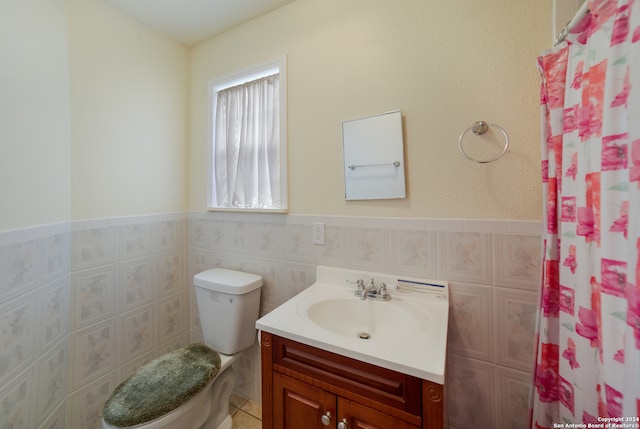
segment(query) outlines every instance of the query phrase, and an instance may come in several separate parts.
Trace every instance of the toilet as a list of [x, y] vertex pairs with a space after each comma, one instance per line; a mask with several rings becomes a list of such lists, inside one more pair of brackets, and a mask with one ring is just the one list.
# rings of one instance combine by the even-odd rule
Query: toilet
[[[231, 429], [232, 422], [228, 407], [229, 398], [235, 387], [235, 375], [232, 366], [239, 352], [254, 344], [256, 337], [255, 323], [259, 316], [260, 290], [263, 282], [260, 276], [243, 272], [219, 268], [214, 268], [195, 275], [193, 281], [204, 340], [204, 344], [193, 344], [183, 349], [164, 355], [146, 365], [118, 386], [103, 409], [102, 429]], [[129, 425], [120, 426], [106, 423], [114, 420], [110, 414], [114, 407], [106, 407], [118, 391], [127, 388], [135, 392], [136, 374], [148, 374], [160, 366], [157, 361], [169, 360], [179, 366], [190, 364], [185, 356], [192, 356], [196, 350], [208, 362], [214, 362], [220, 366], [216, 373], [214, 367], [202, 381], [203, 388], [194, 394], [190, 394], [190, 399], [175, 398], [177, 402], [186, 401], [180, 405], [171, 409], [171, 403], [167, 406], [170, 410], [147, 421], [133, 423]], [[119, 407], [119, 422], [127, 421], [128, 408]], [[155, 404], [154, 392], [145, 393], [145, 398]], [[205, 381], [214, 373], [212, 380]], [[172, 390], [173, 385], [167, 387]]]

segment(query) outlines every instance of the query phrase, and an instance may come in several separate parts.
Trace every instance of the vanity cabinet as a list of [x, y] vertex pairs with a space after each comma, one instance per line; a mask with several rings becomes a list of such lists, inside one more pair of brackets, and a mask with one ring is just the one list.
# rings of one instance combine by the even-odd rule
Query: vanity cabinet
[[261, 337], [263, 429], [324, 429], [328, 428], [351, 429], [441, 429], [443, 425], [443, 386], [438, 384], [306, 345], [262, 331]]

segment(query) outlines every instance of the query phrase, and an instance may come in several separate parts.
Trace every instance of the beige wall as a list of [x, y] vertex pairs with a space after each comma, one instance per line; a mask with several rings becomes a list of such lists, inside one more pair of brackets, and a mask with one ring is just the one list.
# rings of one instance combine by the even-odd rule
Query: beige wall
[[19, 1], [3, 2], [0, 8], [0, 231], [34, 225], [54, 223], [68, 220], [70, 207], [69, 179], [70, 145], [70, 120], [66, 6], [63, 0], [46, 1]]
[[[206, 206], [206, 82], [284, 54], [288, 62], [288, 135], [290, 212], [299, 214], [460, 218], [539, 219], [541, 214], [538, 107], [539, 79], [536, 69], [536, 56], [549, 45], [550, 2], [495, 0], [479, 2], [446, 2], [434, 0], [405, 0], [397, 3], [384, 0], [298, 0], [293, 4], [201, 44], [190, 50], [190, 107], [189, 210], [202, 211]], [[341, 129], [341, 121], [400, 108], [403, 112], [408, 198], [403, 200], [355, 202], [344, 201]], [[499, 123], [508, 133], [512, 143], [506, 157], [492, 164], [482, 165], [463, 159], [456, 144], [459, 134], [477, 120]], [[470, 136], [470, 146], [484, 147]], [[495, 148], [488, 144], [485, 155]]]
[[0, 15], [0, 54], [3, 64], [0, 71], [0, 230], [81, 219], [180, 211], [185, 211], [187, 199], [186, 145], [187, 86], [187, 48], [125, 16], [101, 0], [35, 0], [26, 2], [14, 1], [3, 3]]
[[70, 48], [72, 135], [71, 192], [71, 219], [82, 219], [184, 211], [186, 204], [187, 175], [186, 171], [187, 59], [187, 48], [129, 18], [101, 0], [68, 0], [70, 11]]
[[[451, 2], [408, 0], [398, 4], [382, 0], [325, 1], [301, 0], [189, 50], [151, 30], [98, 0], [54, 0], [46, 2], [14, 2], [2, 15], [0, 48], [5, 64], [1, 69], [0, 230], [67, 220], [205, 209], [206, 81], [284, 54], [288, 60], [290, 212], [300, 214], [460, 218], [538, 219], [540, 215], [538, 102], [538, 79], [534, 61], [540, 50], [549, 46], [550, 2]], [[404, 112], [408, 199], [391, 201], [349, 202], [343, 200], [341, 121], [399, 108]], [[457, 152], [457, 135], [479, 118], [502, 125], [511, 137], [511, 150], [501, 161], [479, 166], [462, 158]]]

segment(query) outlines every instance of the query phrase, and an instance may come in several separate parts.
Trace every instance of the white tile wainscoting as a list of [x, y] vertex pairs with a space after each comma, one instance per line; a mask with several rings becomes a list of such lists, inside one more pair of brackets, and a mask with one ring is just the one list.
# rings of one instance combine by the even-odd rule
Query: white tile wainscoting
[[70, 228], [68, 224], [57, 224], [4, 232], [0, 234], [0, 402], [4, 411], [0, 413], [0, 427], [32, 428], [36, 427], [65, 428], [65, 399], [67, 392], [67, 374], [70, 296]]
[[107, 396], [120, 381], [145, 362], [189, 343], [189, 297], [186, 274], [187, 249], [186, 242], [187, 219], [184, 213], [82, 221], [36, 227], [0, 233], [0, 402], [9, 413], [0, 413], [0, 428], [86, 429], [100, 427], [100, 411]]
[[[512, 429], [527, 428], [530, 375], [533, 363], [534, 331], [541, 252], [542, 222], [489, 220], [453, 220], [290, 215], [284, 216], [254, 214], [216, 213], [189, 213], [189, 238], [190, 276], [211, 265], [248, 271], [264, 276], [262, 313], [268, 312], [314, 282], [316, 264], [346, 267], [450, 281], [451, 297], [447, 389], [448, 427], [454, 429], [485, 427]], [[260, 400], [259, 351], [257, 345], [242, 356], [238, 389], [245, 397]], [[312, 225], [315, 221], [325, 223], [325, 246], [312, 244]], [[192, 311], [192, 326], [198, 336], [197, 311]]]
[[[202, 337], [190, 279], [197, 272], [215, 266], [244, 270], [264, 276], [262, 312], [267, 312], [314, 282], [316, 264], [358, 268], [451, 281], [451, 308], [447, 388], [448, 422], [451, 429], [478, 427], [511, 428], [526, 427], [526, 422], [540, 258], [541, 222], [489, 220], [454, 220], [222, 213], [174, 213], [155, 215], [79, 221], [0, 232], [0, 401], [12, 412], [0, 414], [0, 428], [99, 428], [102, 404], [115, 385], [145, 362]], [[257, 345], [242, 354], [238, 367], [237, 391], [243, 396], [260, 402], [259, 350]], [[325, 222], [325, 246], [311, 244], [312, 222]]]

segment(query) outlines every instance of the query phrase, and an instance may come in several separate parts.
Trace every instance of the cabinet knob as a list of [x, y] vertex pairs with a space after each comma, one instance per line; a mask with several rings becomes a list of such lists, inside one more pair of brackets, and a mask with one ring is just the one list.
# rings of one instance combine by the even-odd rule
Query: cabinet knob
[[348, 420], [345, 418], [340, 422], [338, 423], [337, 428], [338, 429], [347, 429], [348, 427], [347, 422], [348, 424]]
[[322, 424], [325, 426], [329, 426], [331, 422], [331, 416], [332, 418], [331, 412], [327, 411], [326, 414], [322, 415], [321, 420]]

